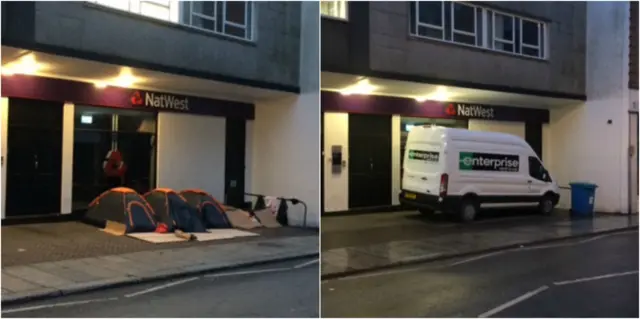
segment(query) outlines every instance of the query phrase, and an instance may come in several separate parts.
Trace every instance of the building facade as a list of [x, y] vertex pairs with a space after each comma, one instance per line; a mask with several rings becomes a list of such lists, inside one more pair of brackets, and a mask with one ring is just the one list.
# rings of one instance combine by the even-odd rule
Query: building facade
[[[573, 181], [590, 181], [599, 185], [596, 198], [596, 211], [618, 213], [637, 212], [638, 184], [637, 166], [637, 41], [630, 40], [634, 6], [627, 2], [381, 2], [327, 1], [321, 5], [322, 18], [321, 103], [323, 112], [322, 137], [323, 212], [329, 213], [365, 209], [389, 208], [398, 205], [404, 145], [408, 131], [415, 125], [433, 124], [485, 131], [505, 132], [520, 136], [529, 143], [562, 187]], [[560, 207], [569, 208], [570, 191], [563, 189]], [[631, 88], [636, 78], [636, 92]], [[606, 23], [615, 20], [615, 26]]]
[[[292, 223], [317, 227], [319, 208], [317, 193], [318, 177], [299, 165], [299, 161], [317, 163], [317, 157], [305, 155], [316, 151], [318, 124], [318, 7], [305, 3], [286, 2], [164, 1], [91, 1], [87, 2], [2, 2], [2, 217], [50, 214], [65, 214], [84, 209], [92, 199], [113, 184], [125, 185], [143, 193], [158, 186], [175, 189], [200, 188], [231, 205], [243, 205], [249, 198], [244, 193], [253, 193], [298, 198], [306, 202], [309, 210], [305, 222], [302, 206], [290, 207]], [[117, 172], [106, 172], [104, 159], [115, 150], [121, 153], [127, 168]]]

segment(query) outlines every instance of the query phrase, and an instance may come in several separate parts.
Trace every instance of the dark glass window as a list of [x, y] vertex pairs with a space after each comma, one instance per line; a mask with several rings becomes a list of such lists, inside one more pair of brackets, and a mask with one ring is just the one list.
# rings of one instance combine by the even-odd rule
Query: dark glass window
[[542, 164], [537, 158], [533, 157], [529, 157], [528, 159], [529, 167], [529, 175], [535, 179], [547, 182], [551, 181], [549, 174]]
[[[73, 180], [73, 210], [85, 209], [92, 200], [104, 191], [117, 186], [123, 186], [131, 188], [140, 193], [144, 193], [155, 187], [155, 166], [156, 150], [155, 146], [156, 130], [156, 113], [152, 112], [83, 106], [77, 105], [75, 109]], [[122, 155], [126, 168], [125, 173], [120, 177], [108, 177], [104, 170], [105, 159], [110, 150], [118, 150]]]

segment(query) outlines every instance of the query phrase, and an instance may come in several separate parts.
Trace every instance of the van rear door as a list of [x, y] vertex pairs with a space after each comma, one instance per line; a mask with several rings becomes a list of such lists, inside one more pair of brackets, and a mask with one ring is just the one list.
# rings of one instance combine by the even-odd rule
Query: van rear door
[[403, 169], [402, 189], [406, 191], [439, 196], [441, 174], [444, 172], [444, 156], [441, 144], [425, 142], [416, 142], [408, 143], [405, 151]]

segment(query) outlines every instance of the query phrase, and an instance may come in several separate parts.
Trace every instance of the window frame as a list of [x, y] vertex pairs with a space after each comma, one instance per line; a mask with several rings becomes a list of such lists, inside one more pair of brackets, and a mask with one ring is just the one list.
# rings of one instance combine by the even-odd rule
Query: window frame
[[[131, 14], [169, 23], [179, 23], [180, 17], [180, 3], [173, 1], [168, 1], [166, 6], [157, 1], [149, 0], [126, 0], [126, 5], [126, 9], [113, 5], [110, 5], [117, 2], [109, 1], [91, 0], [93, 1], [88, 1], [89, 4]], [[168, 13], [167, 18], [160, 18], [150, 15], [142, 13], [143, 4], [149, 4], [157, 7], [166, 8]], [[120, 4], [124, 3], [125, 1], [119, 1]]]
[[[191, 28], [201, 31], [231, 38], [236, 40], [250, 42], [255, 42], [256, 38], [255, 17], [256, 16], [255, 1], [242, 1], [245, 5], [244, 15], [245, 17], [245, 24], [243, 25], [226, 19], [226, 5], [227, 1], [213, 1], [214, 5], [214, 16], [211, 16], [197, 12], [194, 12], [193, 7], [194, 1], [179, 1], [167, 0], [168, 7], [154, 0], [126, 0], [127, 9], [122, 8], [108, 4], [113, 2], [108, 2], [96, 0], [86, 2], [93, 5], [146, 18]], [[168, 18], [164, 19], [141, 13], [142, 3], [144, 3], [159, 7], [167, 8], [168, 12]], [[213, 22], [215, 30], [211, 30], [193, 25], [193, 16]], [[237, 36], [226, 32], [226, 25], [245, 30], [245, 37]], [[218, 6], [220, 2], [222, 3], [222, 12], [219, 12]], [[221, 20], [220, 30], [218, 30], [218, 24]], [[124, 1], [119, 3], [123, 4]]]
[[[548, 41], [548, 23], [540, 20], [509, 13], [503, 11], [481, 6], [464, 1], [438, 1], [441, 5], [441, 25], [436, 25], [420, 21], [420, 4], [428, 1], [410, 1], [409, 14], [414, 16], [409, 19], [409, 36], [417, 38], [449, 43], [462, 46], [493, 51], [500, 53], [538, 60], [548, 60], [549, 56]], [[454, 8], [456, 4], [474, 8], [473, 22], [474, 32], [456, 29], [455, 12]], [[496, 15], [511, 19], [512, 33], [512, 39], [506, 39], [496, 36]], [[538, 30], [538, 46], [530, 44], [523, 41], [523, 22], [535, 23]], [[456, 34], [475, 38], [475, 45], [454, 40]], [[442, 32], [441, 38], [418, 33], [421, 27], [429, 30]], [[450, 26], [447, 28], [445, 4], [450, 6]], [[512, 51], [497, 49], [496, 43], [511, 45]], [[523, 54], [523, 48], [537, 50], [539, 55]], [[478, 22], [478, 18], [483, 19]]]
[[326, 18], [331, 19], [342, 21], [349, 21], [349, 1], [345, 0], [321, 0], [320, 3], [321, 6], [322, 2], [336, 4], [340, 3], [345, 6], [344, 7], [344, 17], [336, 15], [326, 14], [322, 12], [322, 7], [320, 7], [320, 13], [322, 18]]
[[[193, 8], [194, 1], [184, 1], [183, 4], [189, 4], [182, 7], [188, 10], [188, 21], [180, 21], [180, 24], [192, 28], [206, 32], [232, 38], [241, 41], [254, 42], [256, 37], [255, 32], [255, 1], [240, 1], [245, 3], [244, 15], [246, 24], [242, 25], [231, 21], [227, 21], [226, 16], [226, 5], [227, 1], [214, 1], [214, 16], [211, 16], [194, 11]], [[212, 30], [193, 25], [193, 19], [194, 15], [201, 19], [212, 21], [216, 30]], [[227, 33], [225, 31], [227, 24], [237, 28], [242, 28], [248, 36], [242, 37]], [[218, 12], [218, 6], [219, 2], [222, 2], [222, 12]], [[221, 22], [221, 30], [218, 30], [218, 22]]]

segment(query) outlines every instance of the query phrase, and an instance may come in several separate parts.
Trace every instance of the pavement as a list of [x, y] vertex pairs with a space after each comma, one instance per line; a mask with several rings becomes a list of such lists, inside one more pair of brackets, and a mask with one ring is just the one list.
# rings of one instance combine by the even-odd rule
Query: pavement
[[115, 236], [99, 231], [96, 227], [79, 222], [60, 222], [56, 223], [46, 223], [5, 226], [1, 227], [2, 266], [5, 267], [92, 257], [174, 248], [215, 245], [261, 240], [265, 238], [277, 238], [297, 236], [318, 236], [318, 231], [314, 229], [307, 229], [290, 227], [276, 228], [262, 228], [250, 230], [260, 235], [259, 237], [244, 237], [204, 242], [187, 242], [169, 243], [160, 245], [146, 242], [124, 236]]
[[548, 317], [621, 317], [638, 318], [638, 268], [638, 230], [605, 234], [592, 237], [568, 239], [556, 242], [416, 265], [398, 267], [323, 281], [321, 285], [321, 312], [323, 317], [525, 317], [533, 318]]
[[457, 223], [446, 216], [425, 217], [416, 211], [410, 211], [357, 215], [322, 217], [321, 240], [322, 257], [321, 274], [323, 279], [340, 277], [378, 269], [455, 257], [545, 242], [638, 228], [638, 215], [596, 215], [592, 218], [572, 218], [567, 212], [559, 211], [550, 216], [543, 216], [525, 211], [511, 211], [499, 210], [485, 214], [479, 221], [468, 224]]
[[174, 318], [197, 317], [203, 318], [210, 317], [234, 318], [239, 317], [284, 317], [315, 318], [319, 317], [318, 259], [314, 258], [272, 264], [223, 272], [218, 272], [180, 279], [103, 290], [76, 295], [62, 297], [51, 300], [30, 302], [16, 306], [2, 307], [2, 317], [32, 317], [54, 318], [77, 317], [85, 318], [106, 317], [170, 317]]
[[[46, 224], [2, 227], [2, 305], [37, 299], [55, 297], [99, 289], [198, 274], [203, 272], [220, 270], [319, 255], [317, 230], [285, 229], [262, 230], [259, 236], [238, 240], [219, 240], [211, 242], [187, 242], [171, 244], [151, 244], [131, 238], [108, 235], [90, 226], [77, 223], [65, 225]], [[61, 229], [76, 231], [71, 233], [57, 233]], [[24, 236], [14, 238], [17, 233]]]

